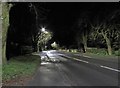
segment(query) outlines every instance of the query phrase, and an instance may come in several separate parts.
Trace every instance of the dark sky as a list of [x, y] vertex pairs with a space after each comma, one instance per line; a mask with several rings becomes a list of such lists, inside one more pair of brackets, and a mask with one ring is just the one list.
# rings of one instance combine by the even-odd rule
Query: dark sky
[[52, 30], [53, 30], [55, 35], [54, 38], [55, 40], [60, 41], [58, 42], [64, 45], [69, 45], [74, 43], [75, 42], [74, 39], [74, 30], [72, 30], [72, 29], [80, 14], [80, 11], [83, 10], [83, 6], [85, 6], [79, 3], [47, 3], [49, 8], [50, 8], [51, 12], [49, 13], [49, 17], [48, 17], [51, 29]]

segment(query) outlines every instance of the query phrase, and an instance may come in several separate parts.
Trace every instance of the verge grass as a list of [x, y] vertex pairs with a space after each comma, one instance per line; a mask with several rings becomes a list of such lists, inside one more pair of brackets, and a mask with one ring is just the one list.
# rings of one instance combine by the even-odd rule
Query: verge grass
[[[101, 56], [109, 56], [108, 53], [107, 49], [101, 48], [87, 48], [86, 54], [96, 55]], [[120, 56], [120, 49], [115, 51], [113, 49], [112, 53], [112, 56]], [[77, 53], [78, 51], [74, 49], [70, 49], [72, 50], [67, 50], [67, 52]]]
[[[107, 50], [108, 49], [103, 49], [91, 48], [92, 49], [87, 49], [87, 52], [86, 53], [97, 55], [104, 56], [109, 56]], [[115, 51], [113, 49], [112, 53], [112, 56], [120, 56], [120, 49]]]
[[2, 80], [3, 82], [6, 81], [14, 79], [18, 77], [24, 77], [29, 76], [33, 74], [34, 74], [35, 71], [40, 63], [40, 57], [35, 55], [26, 55], [24, 56], [20, 56], [11, 58], [9, 62], [6, 64], [2, 66]]

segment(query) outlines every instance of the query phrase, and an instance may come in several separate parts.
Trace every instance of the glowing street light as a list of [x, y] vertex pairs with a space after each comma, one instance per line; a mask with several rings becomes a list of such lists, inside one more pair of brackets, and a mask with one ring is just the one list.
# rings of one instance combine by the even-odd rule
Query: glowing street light
[[40, 30], [43, 32], [45, 32], [45, 28], [44, 27]]
[[44, 27], [42, 27], [41, 31], [46, 34], [49, 32], [47, 31], [46, 30]]

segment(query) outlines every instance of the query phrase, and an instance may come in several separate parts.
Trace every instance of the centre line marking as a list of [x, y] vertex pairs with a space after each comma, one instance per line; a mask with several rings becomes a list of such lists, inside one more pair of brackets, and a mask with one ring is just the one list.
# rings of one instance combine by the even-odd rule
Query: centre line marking
[[102, 66], [99, 67], [105, 68], [111, 70], [118, 72], [120, 72], [120, 70], [109, 67], [100, 65]]
[[[109, 67], [97, 64], [100, 66], [100, 67], [108, 69], [113, 71], [120, 72], [120, 70]], [[88, 63], [90, 62], [82, 60], [75, 58], [72, 59], [79, 61], [86, 63]], [[71, 57], [64, 55], [65, 56], [69, 58], [71, 58]], [[93, 63], [93, 65], [94, 65], [94, 64]], [[96, 65], [96, 64], [95, 63], [95, 65]]]
[[86, 61], [74, 58], [75, 60], [80, 61], [85, 63], [89, 63], [90, 62]]

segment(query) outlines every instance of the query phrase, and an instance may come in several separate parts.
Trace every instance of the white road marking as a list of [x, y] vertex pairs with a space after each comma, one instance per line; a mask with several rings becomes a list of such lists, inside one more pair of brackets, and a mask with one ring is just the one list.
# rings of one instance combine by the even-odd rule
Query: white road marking
[[[74, 59], [78, 61], [79, 61], [86, 63], [90, 63], [87, 61], [82, 60], [75, 58], [72, 59]], [[65, 55], [64, 55], [63, 56], [70, 58], [73, 58]]]
[[[79, 61], [86, 63], [90, 63], [87, 61], [82, 60], [75, 58], [72, 59], [74, 59], [78, 61]], [[63, 56], [70, 58], [73, 58], [65, 55], [64, 55]]]
[[61, 55], [68, 58], [73, 58], [68, 56], [67, 56], [63, 54], [59, 54]]
[[120, 72], [120, 70], [109, 67], [101, 65], [100, 67], [105, 68], [111, 70], [118, 72]]
[[79, 61], [86, 63], [90, 63], [87, 61], [81, 60], [76, 58], [72, 58], [78, 61]]
[[[94, 65], [98, 65], [103, 68], [108, 69], [113, 71], [120, 72], [120, 70], [116, 69], [110, 67], [97, 64], [95, 64], [91, 63]], [[74, 59], [78, 61], [84, 62], [85, 63], [90, 63], [87, 61], [82, 60], [75, 58], [72, 59]], [[67, 56], [63, 54], [62, 55], [69, 58], [72, 58], [72, 57]]]

